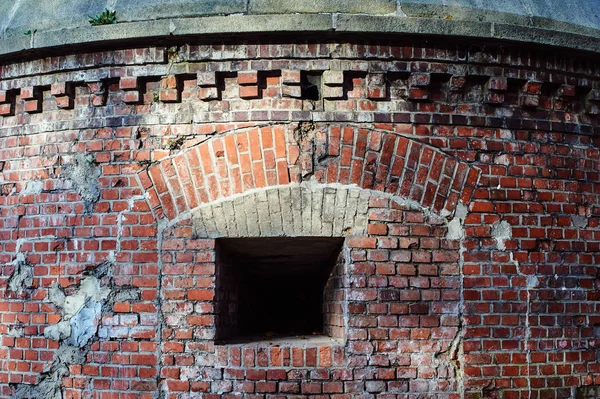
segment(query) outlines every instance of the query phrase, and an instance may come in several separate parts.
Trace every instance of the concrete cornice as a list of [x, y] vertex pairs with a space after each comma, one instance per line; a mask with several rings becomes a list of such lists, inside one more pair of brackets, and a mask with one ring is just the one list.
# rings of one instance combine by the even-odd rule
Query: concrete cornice
[[[0, 23], [3, 33], [0, 40], [0, 56], [5, 59], [11, 56], [34, 55], [36, 51], [58, 49], [69, 46], [117, 44], [124, 41], [143, 40], [189, 36], [200, 37], [214, 35], [273, 34], [306, 32], [323, 34], [366, 33], [429, 35], [445, 37], [461, 37], [491, 39], [558, 47], [600, 53], [600, 30], [593, 17], [588, 20], [574, 19], [570, 22], [554, 19], [508, 7], [512, 13], [466, 7], [416, 3], [435, 3], [435, 0], [401, 1], [388, 0], [346, 1], [296, 1], [252, 0], [248, 3], [237, 1], [214, 1], [212, 7], [197, 1], [175, 10], [164, 7], [174, 1], [130, 0], [134, 4], [149, 2], [158, 7], [153, 14], [148, 10], [148, 19], [134, 9], [120, 11], [118, 1], [116, 6], [118, 23], [104, 26], [89, 26], [86, 15], [79, 15], [68, 23], [62, 24], [45, 21], [37, 27], [35, 18], [43, 18], [42, 14], [36, 14], [31, 22], [24, 24], [15, 16], [23, 5], [13, 5]], [[230, 4], [231, 15], [210, 15], [212, 11], [222, 14], [227, 7], [225, 3]], [[592, 0], [583, 3], [596, 3], [600, 9], [600, 0]], [[173, 13], [184, 17], [169, 17]]]

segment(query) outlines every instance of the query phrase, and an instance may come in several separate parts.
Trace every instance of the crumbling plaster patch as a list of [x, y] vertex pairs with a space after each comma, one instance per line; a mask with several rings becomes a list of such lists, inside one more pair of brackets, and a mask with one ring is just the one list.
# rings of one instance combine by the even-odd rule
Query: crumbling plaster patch
[[461, 203], [457, 204], [457, 205], [454, 217], [448, 224], [448, 229], [446, 238], [450, 240], [461, 240], [465, 237], [464, 229], [463, 225], [468, 212], [468, 208]]
[[510, 224], [505, 221], [500, 221], [493, 224], [491, 233], [497, 244], [497, 248], [502, 251], [506, 250], [505, 241], [512, 239], [512, 228]]
[[583, 215], [572, 215], [571, 217], [573, 226], [579, 229], [582, 229], [587, 227], [588, 223], [588, 217]]
[[81, 347], [85, 345], [94, 334], [96, 333], [103, 303], [108, 297], [110, 293], [110, 288], [105, 286], [101, 286], [100, 281], [97, 277], [92, 275], [84, 278], [80, 283], [79, 289], [71, 295], [66, 296], [58, 286], [54, 285], [51, 288], [50, 299], [57, 307], [62, 308], [62, 320], [57, 324], [50, 326], [45, 329], [44, 334], [47, 338], [55, 340], [62, 340], [67, 339], [70, 344], [77, 347]]
[[95, 162], [93, 155], [87, 154], [79, 153], [74, 155], [72, 163], [65, 165], [62, 172], [62, 177], [71, 182], [73, 186], [80, 195], [84, 202], [86, 214], [92, 211], [93, 204], [100, 199], [101, 191], [98, 180], [101, 174], [101, 168]]
[[71, 293], [66, 294], [64, 290], [57, 285], [52, 285], [48, 291], [48, 300], [61, 310], [61, 320], [58, 324], [47, 327], [43, 332], [46, 337], [60, 342], [60, 346], [55, 353], [53, 361], [49, 368], [41, 375], [39, 383], [34, 385], [20, 384], [16, 386], [14, 399], [62, 399], [62, 378], [69, 375], [69, 366], [83, 362], [90, 343], [97, 334], [102, 314], [111, 311], [114, 303], [119, 298], [120, 290], [114, 286], [112, 278], [112, 264], [109, 260], [88, 271], [83, 279], [75, 287], [70, 287]]
[[19, 296], [22, 295], [25, 290], [33, 285], [33, 266], [28, 263], [23, 253], [18, 252], [15, 259], [12, 263], [15, 268], [8, 282], [8, 289]]

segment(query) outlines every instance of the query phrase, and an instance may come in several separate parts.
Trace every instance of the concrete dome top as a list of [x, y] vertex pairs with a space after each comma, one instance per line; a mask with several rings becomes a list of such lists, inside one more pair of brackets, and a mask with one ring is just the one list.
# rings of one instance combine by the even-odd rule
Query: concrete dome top
[[[452, 36], [495, 39], [555, 46], [595, 52], [600, 52], [600, 0], [297, 0], [46, 0], [15, 0], [0, 2], [0, 55], [8, 55], [32, 53], [36, 50], [83, 44], [104, 44], [133, 39], [148, 39], [196, 35], [224, 35], [295, 32], [410, 34]], [[106, 9], [116, 11], [116, 25], [91, 26], [89, 19], [100, 14]]]

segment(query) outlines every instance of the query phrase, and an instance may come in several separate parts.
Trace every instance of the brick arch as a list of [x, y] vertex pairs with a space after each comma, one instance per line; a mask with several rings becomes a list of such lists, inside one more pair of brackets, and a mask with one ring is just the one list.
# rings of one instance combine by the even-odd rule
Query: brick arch
[[140, 178], [149, 195], [149, 203], [158, 215], [173, 220], [202, 205], [256, 189], [312, 181], [324, 184], [339, 183], [382, 192], [405, 199], [418, 206], [440, 216], [451, 216], [459, 202], [468, 203], [479, 175], [479, 170], [427, 144], [401, 136], [391, 131], [364, 128], [350, 124], [322, 124], [302, 123], [257, 127], [233, 131], [185, 149], [174, 156], [163, 160], [140, 173]]

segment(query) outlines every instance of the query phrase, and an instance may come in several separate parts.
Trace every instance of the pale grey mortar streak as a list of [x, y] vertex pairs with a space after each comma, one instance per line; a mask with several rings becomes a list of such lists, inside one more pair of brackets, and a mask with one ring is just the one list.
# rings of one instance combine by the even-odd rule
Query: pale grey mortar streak
[[233, 205], [235, 214], [236, 225], [238, 232], [241, 236], [248, 236], [248, 229], [246, 223], [247, 217], [244, 211], [244, 202], [241, 198], [237, 198], [233, 201]]
[[348, 194], [347, 190], [336, 190], [335, 195], [336, 195], [335, 202], [335, 214], [333, 222], [333, 231], [343, 231], [343, 223], [345, 219], [344, 217], [347, 204], [347, 200]]

